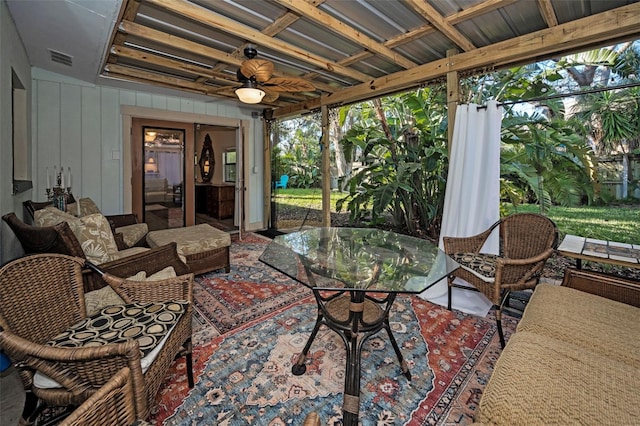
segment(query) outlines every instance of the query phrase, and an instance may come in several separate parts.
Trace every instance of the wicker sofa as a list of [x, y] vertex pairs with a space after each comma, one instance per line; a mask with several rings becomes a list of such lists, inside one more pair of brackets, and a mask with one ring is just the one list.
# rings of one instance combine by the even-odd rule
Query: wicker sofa
[[605, 425], [637, 424], [640, 414], [640, 396], [638, 392], [640, 381], [640, 283], [583, 270], [567, 269], [562, 285], [541, 284], [535, 290], [521, 320], [499, 358], [481, 399], [475, 422], [485, 425], [515, 425], [582, 424]]

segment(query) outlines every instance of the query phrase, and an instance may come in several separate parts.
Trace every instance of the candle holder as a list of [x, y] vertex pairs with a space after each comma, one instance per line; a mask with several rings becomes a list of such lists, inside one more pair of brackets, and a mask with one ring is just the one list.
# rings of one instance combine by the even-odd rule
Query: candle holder
[[62, 211], [66, 211], [66, 207], [69, 197], [71, 193], [71, 185], [65, 188], [63, 185], [63, 171], [60, 171], [56, 177], [56, 186], [50, 188], [46, 188], [47, 199], [53, 203], [53, 206]]

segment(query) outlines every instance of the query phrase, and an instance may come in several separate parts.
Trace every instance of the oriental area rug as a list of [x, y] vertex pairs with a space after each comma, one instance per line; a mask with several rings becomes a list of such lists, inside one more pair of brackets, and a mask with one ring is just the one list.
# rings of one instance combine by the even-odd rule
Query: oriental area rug
[[[316, 306], [310, 290], [263, 264], [258, 259], [270, 240], [254, 234], [246, 234], [242, 240], [231, 243], [231, 273], [217, 272], [197, 276], [194, 288], [195, 309], [194, 322], [194, 374], [197, 382], [192, 390], [187, 387], [184, 358], [178, 359], [171, 368], [157, 398], [149, 421], [161, 425], [301, 425], [308, 412], [317, 411], [324, 425], [341, 425], [345, 362], [344, 344], [339, 336], [323, 326], [311, 346], [305, 375], [293, 376], [291, 369], [308, 338], [316, 319]], [[362, 425], [404, 425], [471, 424], [484, 387], [500, 351], [493, 313], [483, 318], [452, 311], [413, 296], [399, 296], [391, 310], [390, 321], [393, 332], [412, 374], [410, 383], [402, 374], [399, 363], [385, 332], [378, 333], [364, 343], [361, 366], [360, 420]], [[513, 331], [518, 320], [503, 314], [503, 324], [507, 338]]]

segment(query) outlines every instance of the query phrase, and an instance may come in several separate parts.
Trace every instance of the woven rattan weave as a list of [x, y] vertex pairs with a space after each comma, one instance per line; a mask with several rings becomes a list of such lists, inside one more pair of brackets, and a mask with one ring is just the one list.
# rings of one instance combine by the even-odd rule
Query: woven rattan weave
[[[452, 287], [467, 288], [454, 283], [455, 277], [460, 278], [471, 284], [491, 301], [495, 308], [495, 315], [502, 348], [505, 344], [501, 321], [501, 309], [511, 291], [532, 289], [537, 285], [546, 262], [553, 253], [558, 241], [558, 230], [553, 221], [543, 215], [527, 213], [517, 213], [506, 217], [498, 221], [485, 231], [477, 235], [468, 237], [443, 237], [444, 252], [457, 260], [467, 254], [481, 261], [484, 255], [480, 251], [489, 237], [495, 230], [499, 232], [500, 248], [498, 256], [486, 255], [484, 265], [476, 270], [463, 266], [450, 275], [448, 281], [448, 306], [451, 310]], [[492, 266], [490, 274], [485, 273], [488, 269], [488, 263]]]
[[[84, 259], [58, 254], [38, 254], [23, 257], [10, 262], [0, 269], [0, 346], [17, 366], [26, 389], [30, 389], [41, 402], [51, 405], [79, 405], [92, 395], [123, 367], [128, 367], [131, 371], [137, 418], [145, 419], [168, 369], [175, 357], [181, 354], [186, 355], [189, 384], [193, 383], [191, 368], [191, 330], [193, 273], [161, 281], [139, 282], [119, 278], [107, 273], [102, 277], [120, 296], [126, 303], [182, 300], [190, 302], [184, 315], [178, 320], [157, 357], [143, 375], [140, 360], [140, 352], [137, 342], [130, 340], [120, 343], [76, 349], [50, 347], [44, 344], [57, 335], [86, 317], [83, 277], [87, 272]], [[33, 383], [34, 372], [38, 370], [62, 386], [55, 388], [38, 388]]]

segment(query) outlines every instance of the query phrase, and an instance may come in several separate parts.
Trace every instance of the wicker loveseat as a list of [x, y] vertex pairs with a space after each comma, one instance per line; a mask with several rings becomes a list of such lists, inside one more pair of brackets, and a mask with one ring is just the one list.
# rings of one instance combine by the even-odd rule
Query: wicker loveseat
[[640, 414], [640, 396], [638, 392], [640, 381], [640, 284], [593, 272], [567, 269], [562, 286], [541, 283], [535, 290], [514, 335], [510, 339], [499, 358], [481, 399], [475, 421], [484, 425], [542, 425], [557, 424], [606, 425], [637, 424]]
[[[23, 247], [25, 254], [54, 253], [86, 258], [83, 248], [67, 222], [61, 222], [53, 226], [44, 227], [25, 224], [13, 213], [9, 213], [2, 216], [3, 220], [9, 225]], [[97, 262], [103, 271], [121, 277], [132, 276], [139, 272], [143, 271], [149, 276], [171, 265], [179, 276], [192, 272], [178, 255], [176, 242], [152, 249], [148, 248], [136, 247], [118, 251], [114, 259], [103, 263]], [[99, 275], [85, 271], [84, 277], [85, 285], [85, 292], [99, 289], [107, 285]]]

